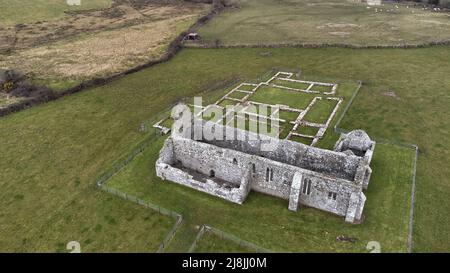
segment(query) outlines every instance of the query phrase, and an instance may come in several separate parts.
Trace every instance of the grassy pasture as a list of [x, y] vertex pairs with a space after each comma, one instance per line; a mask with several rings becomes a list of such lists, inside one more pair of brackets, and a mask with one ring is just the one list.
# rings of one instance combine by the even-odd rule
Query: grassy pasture
[[94, 9], [100, 9], [109, 7], [113, 1], [111, 0], [81, 0], [81, 6], [68, 6], [66, 0], [19, 0], [21, 1], [13, 0], [0, 0], [0, 25], [13, 25], [21, 23], [25, 23], [48, 20], [53, 20], [62, 19], [67, 16], [65, 12], [70, 11], [74, 11]]
[[[199, 33], [205, 41], [213, 43], [218, 39], [222, 45], [311, 43], [341, 43], [359, 45], [390, 45], [407, 43], [416, 44], [450, 38], [450, 27], [449, 14], [432, 12], [418, 8], [406, 7], [407, 4], [386, 4], [377, 8], [378, 12], [375, 12], [375, 6], [368, 9], [366, 4], [359, 4], [352, 1], [334, 0], [289, 0], [285, 1], [271, 0], [235, 0], [240, 8], [230, 10], [221, 14], [212, 21], [200, 29]], [[399, 5], [399, 10], [394, 6]]]
[[[96, 11], [89, 11], [53, 22], [25, 24], [23, 28], [2, 29], [0, 24], [0, 68], [13, 69], [19, 71], [29, 77], [35, 84], [47, 86], [57, 91], [69, 88], [96, 77], [104, 77], [124, 71], [160, 57], [166, 51], [169, 44], [175, 37], [188, 28], [203, 14], [209, 9], [208, 5], [196, 4], [178, 1], [171, 3], [160, 4], [150, 2], [139, 8], [125, 2], [117, 7]], [[5, 53], [1, 53], [3, 44], [10, 50]], [[6, 34], [12, 31], [16, 33], [8, 38]]]
[[[302, 67], [304, 79], [362, 80], [364, 85], [341, 125], [347, 129], [365, 128], [372, 137], [417, 143], [420, 148], [418, 167], [414, 230], [414, 251], [449, 251], [450, 239], [449, 221], [445, 216], [450, 209], [448, 198], [450, 191], [448, 162], [450, 154], [446, 148], [450, 145], [450, 108], [449, 83], [445, 80], [450, 71], [450, 47], [433, 47], [420, 49], [401, 50], [397, 49], [361, 50], [329, 48], [316, 50], [287, 48], [273, 49], [245, 49], [183, 50], [171, 61], [122, 78], [109, 84], [26, 110], [0, 119], [0, 171], [0, 204], [3, 208], [0, 214], [0, 250], [5, 251], [38, 251], [53, 250], [70, 239], [83, 241], [89, 238], [66, 217], [81, 218], [91, 226], [108, 215], [117, 220], [124, 214], [137, 213], [141, 208], [127, 205], [126, 201], [117, 200], [116, 208], [102, 200], [111, 196], [93, 189], [94, 180], [118, 158], [127, 154], [146, 136], [138, 130], [140, 123], [153, 117], [181, 98], [193, 95], [216, 83], [236, 78], [255, 79], [273, 67]], [[220, 218], [222, 214], [259, 212], [243, 222], [221, 222], [214, 226], [263, 246], [274, 243], [274, 250], [291, 249], [300, 250], [323, 249], [323, 245], [314, 243], [317, 233], [311, 237], [301, 229], [307, 228], [298, 221], [319, 222], [321, 213], [306, 209], [292, 217], [283, 200], [252, 193], [245, 206], [237, 207], [204, 194], [171, 184], [164, 185], [148, 176], [153, 169], [150, 156], [144, 156], [141, 163], [137, 160], [132, 170], [123, 173], [123, 179], [117, 180], [117, 185], [153, 198], [156, 194], [168, 204], [174, 194], [181, 198], [169, 203], [170, 208], [178, 208], [188, 221], [197, 218], [195, 225], [206, 223], [200, 212], [188, 209], [181, 210], [189, 197], [202, 205], [212, 205], [220, 211], [213, 217]], [[393, 202], [409, 192], [401, 182], [409, 175], [408, 166], [396, 164], [410, 164], [411, 155], [379, 144], [373, 172], [390, 173], [390, 179], [376, 174], [369, 190], [368, 202], [388, 199]], [[134, 224], [125, 226], [119, 237], [115, 228], [104, 228], [102, 240], [98, 241], [95, 251], [107, 251], [127, 242], [122, 250], [139, 251], [143, 236], [149, 239], [145, 244], [159, 244], [149, 230], [136, 230], [144, 224], [142, 218], [137, 217]], [[367, 206], [367, 225], [379, 215], [396, 225], [386, 225], [373, 227], [375, 234], [381, 234], [381, 241], [389, 241], [386, 250], [396, 251], [405, 250], [405, 222], [398, 222], [403, 206], [395, 206], [393, 211], [385, 211]], [[187, 250], [195, 235], [193, 224], [183, 226], [169, 247], [171, 251]], [[350, 246], [333, 243], [326, 250], [366, 251], [363, 244], [370, 237], [358, 228], [351, 226], [360, 241]], [[334, 218], [324, 213], [330, 224], [319, 237], [332, 240], [335, 233], [346, 230], [341, 218]], [[291, 234], [303, 234], [303, 240], [311, 242], [303, 246], [289, 244]], [[282, 237], [277, 242], [267, 241], [264, 234], [278, 234]], [[243, 233], [243, 229], [252, 230], [256, 224], [261, 226], [261, 230], [252, 234]], [[82, 202], [83, 209], [70, 209], [71, 202]], [[285, 227], [270, 224], [275, 218], [286, 222]], [[59, 233], [55, 233], [52, 223], [58, 223]], [[105, 242], [106, 238], [115, 236], [118, 240]], [[330, 134], [323, 141], [334, 143]], [[112, 209], [107, 211], [99, 210], [100, 205]], [[56, 234], [64, 234], [60, 240], [54, 239]], [[268, 51], [272, 52], [270, 57], [260, 55]], [[403, 234], [391, 239], [397, 231]], [[152, 153], [156, 154], [159, 149], [155, 146]], [[260, 216], [258, 223], [252, 223], [256, 219]]]
[[220, 238], [220, 236], [212, 232], [206, 231], [201, 237], [193, 251], [197, 253], [230, 253], [228, 252], [237, 253], [251, 253], [256, 251], [251, 248], [244, 246], [239, 245], [232, 241], [226, 239]]

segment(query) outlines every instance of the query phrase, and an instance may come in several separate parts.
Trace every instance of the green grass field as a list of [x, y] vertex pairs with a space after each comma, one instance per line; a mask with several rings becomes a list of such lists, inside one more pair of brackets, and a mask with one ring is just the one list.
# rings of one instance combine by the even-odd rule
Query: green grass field
[[[183, 233], [179, 233], [170, 247], [180, 251], [187, 251], [186, 247], [191, 243], [197, 232], [193, 227], [206, 223], [246, 240], [275, 251], [325, 252], [364, 252], [366, 244], [370, 241], [379, 241], [385, 251], [396, 252], [406, 252], [409, 216], [411, 182], [414, 153], [411, 149], [399, 148], [395, 146], [378, 144], [373, 163], [374, 172], [370, 187], [366, 193], [368, 200], [365, 207], [366, 221], [360, 225], [346, 224], [343, 219], [311, 208], [301, 208], [297, 214], [287, 209], [288, 201], [252, 192], [242, 206], [230, 203], [224, 200], [167, 181], [163, 181], [156, 176], [154, 168], [147, 167], [155, 165], [164, 138], [160, 138], [156, 144], [152, 146], [108, 182], [109, 186], [179, 212], [184, 216], [186, 228]], [[340, 235], [357, 238], [358, 242], [354, 244], [337, 242], [336, 237]], [[223, 247], [229, 244], [224, 242]]]
[[[386, 4], [375, 11], [375, 6], [368, 9], [366, 4], [358, 4], [352, 1], [338, 0], [235, 0], [239, 8], [231, 9], [221, 14], [210, 23], [201, 28], [199, 33], [205, 41], [213, 43], [217, 40], [223, 45], [314, 43], [341, 43], [359, 45], [388, 45], [408, 43], [415, 44], [450, 38], [450, 21], [447, 13], [437, 13], [417, 8], [407, 8], [405, 4]], [[394, 6], [399, 5], [399, 10]]]
[[212, 232], [206, 231], [202, 236], [193, 250], [193, 252], [200, 253], [251, 253], [255, 252], [255, 250], [246, 246], [242, 246], [232, 241], [222, 238], [218, 235]]
[[[450, 239], [449, 221], [445, 216], [450, 209], [448, 198], [450, 191], [448, 163], [450, 159], [450, 152], [446, 149], [450, 144], [450, 110], [449, 84], [445, 79], [449, 73], [450, 47], [434, 47], [430, 48], [402, 50], [398, 49], [362, 50], [329, 48], [323, 49], [184, 49], [170, 61], [119, 79], [105, 86], [89, 90], [20, 112], [0, 119], [1, 158], [0, 165], [0, 204], [3, 208], [0, 217], [0, 250], [5, 251], [52, 251], [68, 240], [84, 241], [90, 238], [73, 224], [78, 218], [94, 227], [100, 219], [120, 219], [121, 215], [136, 213], [142, 208], [112, 197], [94, 188], [95, 178], [115, 163], [117, 159], [128, 154], [146, 136], [138, 130], [140, 123], [153, 117], [181, 98], [194, 95], [212, 85], [238, 77], [249, 79], [257, 78], [273, 67], [301, 68], [305, 79], [362, 80], [364, 85], [341, 125], [347, 129], [361, 128], [367, 130], [371, 137], [416, 143], [420, 148], [418, 167], [414, 230], [414, 251], [449, 251]], [[366, 222], [361, 226], [348, 226], [339, 218], [308, 208], [296, 214], [291, 213], [283, 200], [252, 193], [244, 206], [233, 205], [204, 194], [169, 183], [165, 184], [149, 177], [153, 168], [151, 155], [135, 161], [131, 167], [136, 169], [128, 179], [117, 179], [113, 184], [134, 191], [147, 198], [159, 198], [170, 208], [175, 208], [186, 217], [186, 223], [210, 224], [248, 240], [266, 247], [273, 244], [274, 250], [286, 249], [310, 251], [314, 249], [360, 251], [365, 251], [364, 242], [374, 237], [361, 228], [367, 225], [380, 241], [387, 242], [386, 251], [405, 251], [405, 219], [398, 216], [408, 208], [395, 204], [392, 211], [384, 211], [384, 203], [395, 203], [395, 197], [409, 198], [409, 180], [411, 154], [378, 145], [373, 168], [375, 175], [369, 191]], [[124, 226], [120, 236], [115, 228], [103, 228], [102, 239], [98, 238], [96, 252], [117, 249], [126, 242], [122, 250], [137, 251], [144, 248], [142, 244], [157, 246], [162, 238], [155, 239], [149, 230], [140, 229], [145, 223], [142, 217], [137, 217], [134, 224]], [[194, 226], [184, 224], [169, 246], [169, 251], [184, 251], [195, 238]], [[233, 211], [240, 215], [258, 213], [260, 230], [250, 234], [255, 225], [253, 216], [240, 222], [225, 222], [221, 214], [230, 215]], [[212, 210], [220, 210], [209, 223], [199, 211], [182, 209], [200, 205], [212, 205]], [[343, 232], [356, 235], [360, 240], [354, 245], [345, 245], [335, 242], [333, 236]], [[309, 233], [305, 231], [323, 219], [328, 221], [322, 233]], [[298, 239], [310, 243], [298, 246], [291, 239], [292, 234], [302, 234]], [[261, 235], [279, 231], [280, 240], [266, 239]], [[327, 239], [334, 242], [325, 246], [314, 242]], [[74, 202], [79, 203], [83, 210], [70, 206]], [[158, 222], [159, 215], [150, 216], [152, 222]], [[270, 57], [262, 56], [261, 52], [272, 52]], [[380, 217], [385, 219], [378, 224], [372, 222]], [[159, 149], [155, 146], [149, 152], [156, 154]], [[175, 195], [180, 197], [169, 204]], [[383, 206], [375, 206], [381, 199]], [[194, 202], [186, 204], [192, 197]]]
[[71, 11], [95, 9], [99, 9], [108, 7], [112, 4], [113, 0], [81, 0], [81, 5], [77, 6], [69, 6], [65, 0], [23, 0], [19, 1], [15, 0], [0, 0], [0, 25], [7, 26], [22, 23], [29, 23], [39, 21], [50, 21], [60, 19], [67, 15], [63, 12]]
[[290, 107], [301, 109], [305, 109], [316, 95], [317, 94], [306, 94], [298, 92], [292, 92], [273, 87], [265, 86], [260, 88], [251, 98], [251, 100], [262, 103], [281, 104], [286, 105]]

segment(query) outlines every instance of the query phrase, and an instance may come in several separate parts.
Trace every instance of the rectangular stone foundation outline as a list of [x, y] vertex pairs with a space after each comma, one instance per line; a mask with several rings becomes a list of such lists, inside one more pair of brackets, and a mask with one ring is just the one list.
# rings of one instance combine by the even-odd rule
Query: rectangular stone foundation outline
[[[280, 71], [266, 81], [258, 83], [250, 83], [244, 82], [229, 91], [213, 104], [201, 108], [197, 115], [199, 117], [211, 107], [218, 107], [222, 109], [225, 108], [218, 104], [226, 100], [236, 102], [235, 106], [244, 104], [263, 105], [271, 107], [278, 107], [283, 110], [300, 113], [294, 122], [289, 122], [294, 125], [294, 126], [284, 139], [290, 139], [295, 136], [305, 137], [295, 132], [301, 124], [305, 125], [309, 123], [303, 120], [304, 117], [312, 107], [316, 100], [325, 98], [319, 95], [321, 94], [326, 95], [325, 99], [339, 101], [330, 115], [326, 123], [322, 124], [314, 123], [314, 127], [320, 128], [315, 136], [305, 136], [312, 139], [310, 146], [315, 146], [320, 139], [322, 139], [339, 108], [343, 101], [343, 98], [335, 97], [327, 97], [336, 94], [338, 86], [338, 84], [293, 79], [294, 73]], [[311, 102], [309, 106], [305, 109], [292, 108], [285, 105], [276, 105], [256, 102], [249, 99], [252, 95], [256, 93], [261, 86], [271, 86], [296, 92], [300, 92], [312, 94], [319, 94]], [[275, 80], [278, 80], [291, 82], [308, 84], [310, 86], [306, 89], [293, 88], [271, 83]], [[288, 122], [282, 119], [273, 117], [273, 113], [269, 116], [262, 116], [258, 114], [243, 111], [247, 114], [259, 118], [263, 117], [269, 121], [276, 121], [283, 123]], [[163, 119], [152, 126], [158, 129], [164, 134], [168, 134], [171, 129], [161, 125], [165, 119]], [[331, 92], [322, 92], [313, 90], [313, 86], [327, 86], [331, 87]], [[246, 94], [241, 100], [229, 96], [236, 92], [244, 93]], [[245, 90], [240, 90], [244, 86], [251, 86], [251, 91]], [[223, 119], [220, 119], [215, 122], [227, 125]], [[190, 106], [198, 107], [195, 104]], [[228, 113], [225, 113], [225, 118]]]

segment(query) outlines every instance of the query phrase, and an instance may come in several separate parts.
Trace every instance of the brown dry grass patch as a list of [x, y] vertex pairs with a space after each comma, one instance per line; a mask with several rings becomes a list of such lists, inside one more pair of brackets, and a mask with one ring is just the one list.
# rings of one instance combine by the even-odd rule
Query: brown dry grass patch
[[[174, 5], [148, 5], [138, 10], [130, 6], [122, 5], [114, 8], [121, 11], [113, 16], [109, 15], [112, 10], [92, 12], [97, 16], [82, 14], [86, 18], [81, 20], [76, 24], [70, 23], [71, 27], [66, 29], [65, 38], [35, 46], [30, 46], [34, 43], [22, 42], [23, 49], [13, 51], [9, 54], [0, 55], [0, 67], [19, 70], [31, 78], [43, 82], [58, 80], [63, 81], [67, 79], [80, 81], [95, 77], [109, 75], [125, 70], [161, 56], [167, 46], [174, 37], [194, 23], [197, 18], [207, 10], [208, 6], [204, 5]], [[86, 28], [87, 21], [91, 30], [85, 34], [79, 34], [74, 37], [73, 33]]]

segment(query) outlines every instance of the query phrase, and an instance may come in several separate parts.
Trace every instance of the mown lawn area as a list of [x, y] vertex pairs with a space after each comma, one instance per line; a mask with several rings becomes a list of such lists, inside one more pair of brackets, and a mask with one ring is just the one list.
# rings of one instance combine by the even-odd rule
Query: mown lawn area
[[[5, 251], [36, 251], [55, 250], [57, 244], [70, 240], [84, 241], [89, 238], [73, 222], [80, 218], [94, 226], [108, 215], [116, 219], [142, 208], [131, 206], [127, 208], [126, 201], [117, 200], [117, 205], [107, 212], [97, 209], [109, 194], [97, 191], [93, 186], [96, 178], [119, 158], [126, 155], [141, 141], [148, 136], [138, 130], [141, 123], [150, 119], [183, 97], [194, 95], [214, 84], [236, 78], [255, 79], [273, 68], [302, 68], [302, 76], [308, 80], [321, 79], [335, 80], [346, 79], [350, 81], [362, 80], [364, 84], [341, 125], [345, 129], [365, 129], [371, 137], [416, 143], [420, 148], [418, 167], [414, 230], [414, 251], [450, 251], [450, 223], [446, 216], [450, 208], [448, 197], [450, 193], [449, 169], [450, 153], [446, 148], [450, 145], [450, 83], [445, 80], [450, 72], [450, 47], [434, 47], [407, 50], [398, 49], [362, 50], [329, 48], [323, 49], [195, 49], [183, 50], [170, 61], [122, 78], [107, 85], [89, 90], [20, 112], [0, 119], [0, 185], [2, 189], [0, 193], [0, 250]], [[283, 200], [252, 193], [244, 206], [235, 206], [194, 191], [168, 183], [156, 188], [150, 183], [163, 184], [149, 177], [154, 166], [149, 163], [132, 175], [141, 176], [119, 181], [122, 187], [131, 187], [147, 197], [159, 193], [163, 205], [175, 196], [183, 197], [168, 204], [190, 219], [197, 219], [202, 224], [207, 222], [201, 216], [201, 211], [181, 209], [188, 198], [194, 198], [192, 204], [213, 205], [212, 209], [221, 209], [215, 217], [231, 214], [235, 217], [251, 212], [258, 212], [243, 221], [220, 222], [216, 227], [263, 246], [273, 243], [264, 234], [280, 234], [280, 240], [273, 242], [274, 249], [288, 249], [305, 250], [320, 249], [304, 230], [303, 222], [314, 223], [324, 218], [330, 221], [320, 239], [334, 239], [335, 234], [348, 231], [342, 219], [308, 209], [292, 214]], [[375, 175], [369, 190], [365, 224], [370, 225], [378, 213], [387, 217], [400, 217], [395, 211], [376, 211], [373, 205], [384, 198], [391, 198], [394, 203], [398, 194], [391, 191], [396, 178], [411, 174], [407, 167], [395, 167], [400, 163], [409, 164], [410, 156], [378, 145], [373, 168], [375, 173], [388, 170], [393, 175], [391, 180]], [[350, 227], [359, 240], [357, 244], [348, 246], [349, 251], [365, 251], [364, 243], [368, 240], [390, 241], [386, 250], [405, 251], [404, 225], [382, 227], [385, 232], [379, 233], [377, 223], [369, 229], [382, 237], [366, 235], [363, 225]], [[150, 236], [151, 230], [136, 230], [142, 223], [124, 226], [127, 232], [120, 233], [120, 239], [127, 242], [126, 250], [137, 251], [141, 242], [136, 236]], [[187, 250], [194, 237], [191, 226], [184, 225], [168, 249], [174, 251]], [[293, 234], [302, 234], [298, 240], [313, 241], [309, 244], [295, 245], [287, 240]], [[346, 246], [334, 242], [326, 250], [347, 250]], [[102, 229], [103, 237], [113, 237], [117, 229]], [[59, 223], [58, 228], [64, 236], [57, 240], [52, 223]], [[272, 225], [270, 217], [276, 217], [287, 225]], [[251, 234], [257, 218], [262, 231]], [[72, 202], [81, 203], [84, 209], [70, 209]], [[400, 196], [409, 196], [409, 189], [402, 189]], [[112, 247], [121, 241], [108, 242], [108, 247]], [[96, 251], [108, 251], [107, 247], [97, 247]], [[391, 238], [395, 232], [400, 232], [401, 236]], [[152, 153], [156, 154], [159, 147], [153, 147]], [[271, 56], [260, 54], [271, 51]], [[74, 221], [65, 221], [72, 216]]]

